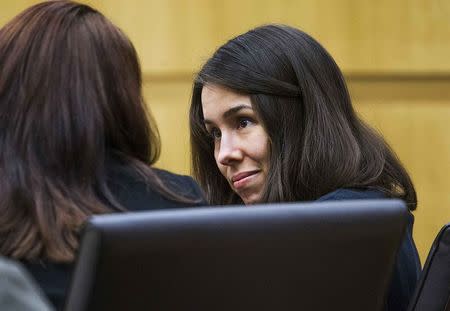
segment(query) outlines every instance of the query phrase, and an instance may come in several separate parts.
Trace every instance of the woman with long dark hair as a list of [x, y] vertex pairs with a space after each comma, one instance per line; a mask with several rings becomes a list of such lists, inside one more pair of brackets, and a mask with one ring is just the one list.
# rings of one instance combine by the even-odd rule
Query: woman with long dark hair
[[[218, 205], [320, 200], [395, 198], [403, 199], [412, 211], [416, 208], [416, 194], [411, 179], [397, 157], [380, 135], [373, 130], [356, 115], [342, 74], [333, 59], [320, 44], [304, 32], [288, 26], [278, 25], [268, 25], [253, 29], [232, 39], [218, 49], [202, 68], [194, 82], [190, 113], [191, 142], [193, 172], [206, 194], [209, 203]], [[420, 270], [418, 254], [412, 238], [413, 218], [411, 214], [409, 226], [398, 255], [386, 306], [388, 310], [405, 310], [413, 290]]]
[[0, 254], [23, 261], [54, 303], [59, 307], [63, 300], [73, 259], [77, 250], [79, 229], [87, 218], [93, 214], [177, 207], [199, 204], [202, 200], [201, 191], [191, 177], [179, 176], [150, 167], [158, 158], [160, 149], [158, 132], [145, 107], [141, 87], [141, 70], [135, 49], [125, 34], [97, 11], [88, 6], [68, 1], [49, 1], [29, 7], [0, 29]]

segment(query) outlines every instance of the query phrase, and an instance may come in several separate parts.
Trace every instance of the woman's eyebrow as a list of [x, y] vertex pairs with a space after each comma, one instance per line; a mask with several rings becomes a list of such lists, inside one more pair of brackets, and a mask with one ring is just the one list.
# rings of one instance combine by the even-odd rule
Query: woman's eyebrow
[[252, 110], [252, 107], [247, 105], [239, 105], [229, 109], [223, 113], [223, 118], [228, 118], [240, 111], [244, 109], [248, 109]]
[[[225, 119], [229, 118], [238, 112], [245, 109], [252, 110], [254, 109], [251, 106], [247, 105], [239, 105], [234, 107], [233, 107], [224, 112], [222, 116]], [[207, 124], [212, 124], [215, 123], [208, 119], [204, 119], [204, 123]]]

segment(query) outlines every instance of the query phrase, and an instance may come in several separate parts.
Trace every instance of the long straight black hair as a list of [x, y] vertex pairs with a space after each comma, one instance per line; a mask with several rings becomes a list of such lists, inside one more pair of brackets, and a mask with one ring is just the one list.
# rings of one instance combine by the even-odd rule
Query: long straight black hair
[[47, 1], [28, 8], [0, 29], [0, 254], [11, 257], [25, 259], [45, 258], [55, 261], [72, 261], [78, 243], [77, 232], [87, 217], [93, 214], [126, 210], [117, 201], [108, 186], [108, 162], [115, 161], [140, 177], [157, 191], [169, 199], [179, 201], [189, 201], [167, 188], [150, 167], [158, 159], [160, 148], [159, 137], [155, 124], [146, 110], [142, 95], [140, 65], [133, 45], [123, 33], [100, 13], [88, 6], [68, 1]]
[[206, 84], [216, 84], [250, 96], [253, 107], [262, 122], [270, 140], [270, 167], [262, 202], [298, 201], [313, 200], [340, 188], [378, 189], [390, 197], [404, 198], [412, 211], [416, 206], [416, 193], [408, 173], [383, 138], [357, 117], [353, 108], [343, 75], [334, 60], [320, 44], [306, 33], [286, 25], [265, 25], [249, 31], [232, 39], [218, 49], [202, 68], [194, 81], [190, 113], [190, 125], [193, 173], [203, 188], [210, 203], [215, 204], [242, 203], [221, 174], [214, 159], [214, 146], [204, 127], [201, 97], [202, 88]]

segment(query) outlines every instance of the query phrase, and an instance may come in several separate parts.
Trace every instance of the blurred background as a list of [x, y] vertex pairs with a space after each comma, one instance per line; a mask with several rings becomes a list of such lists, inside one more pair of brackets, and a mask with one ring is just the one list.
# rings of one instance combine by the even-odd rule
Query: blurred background
[[[363, 118], [385, 136], [412, 176], [417, 190], [419, 203], [415, 216], [414, 236], [423, 264], [435, 236], [444, 223], [450, 222], [450, 1], [446, 0], [215, 0], [87, 0], [82, 2], [91, 5], [105, 14], [131, 38], [139, 54], [142, 66], [145, 97], [159, 127], [162, 140], [162, 154], [157, 166], [182, 174], [190, 174], [189, 155], [188, 113], [192, 79], [196, 72], [213, 51], [227, 40], [258, 25], [268, 23], [283, 23], [301, 28], [322, 43], [335, 59], [345, 75], [355, 107]], [[0, 27], [26, 7], [41, 1], [27, 0], [0, 0]]]

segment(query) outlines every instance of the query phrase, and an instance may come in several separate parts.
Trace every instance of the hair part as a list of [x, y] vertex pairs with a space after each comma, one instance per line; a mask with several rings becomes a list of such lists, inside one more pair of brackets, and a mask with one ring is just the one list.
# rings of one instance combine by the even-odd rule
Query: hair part
[[403, 198], [412, 210], [416, 208], [416, 195], [411, 179], [394, 153], [380, 135], [359, 119], [353, 108], [343, 75], [334, 60], [320, 44], [306, 33], [291, 27], [282, 25], [265, 25], [249, 31], [232, 39], [218, 49], [200, 70], [194, 83], [190, 114], [192, 160], [193, 173], [203, 188], [209, 201], [213, 204], [243, 203], [221, 175], [214, 158], [214, 147], [206, 132], [203, 120], [201, 94], [204, 84], [216, 84], [250, 96], [252, 104], [269, 137], [270, 143], [270, 167], [262, 202], [276, 202], [313, 200], [340, 188], [378, 189], [390, 197]]

